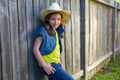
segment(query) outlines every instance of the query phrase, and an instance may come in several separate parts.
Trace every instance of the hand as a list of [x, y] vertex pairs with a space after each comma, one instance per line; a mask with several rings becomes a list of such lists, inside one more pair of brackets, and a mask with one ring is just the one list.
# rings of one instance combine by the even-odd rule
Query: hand
[[43, 68], [48, 75], [53, 74], [54, 74], [55, 70], [55, 68], [54, 68], [49, 64], [47, 64], [43, 66]]

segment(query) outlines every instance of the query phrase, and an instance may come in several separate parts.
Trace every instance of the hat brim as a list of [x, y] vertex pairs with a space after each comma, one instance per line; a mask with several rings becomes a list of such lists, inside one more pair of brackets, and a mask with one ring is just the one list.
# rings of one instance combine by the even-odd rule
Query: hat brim
[[42, 12], [40, 13], [42, 21], [44, 21], [45, 17], [49, 14], [52, 13], [57, 12], [61, 14], [62, 14], [62, 20], [61, 25], [63, 26], [67, 23], [68, 23], [71, 18], [71, 16], [70, 12], [69, 12], [65, 10], [42, 10], [44, 11], [40, 11]]

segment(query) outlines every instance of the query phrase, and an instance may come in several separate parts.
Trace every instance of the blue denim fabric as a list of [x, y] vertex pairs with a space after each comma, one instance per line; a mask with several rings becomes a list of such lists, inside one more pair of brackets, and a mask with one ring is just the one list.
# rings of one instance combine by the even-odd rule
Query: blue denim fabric
[[51, 63], [53, 64], [50, 65], [56, 69], [56, 70], [54, 74], [52, 74], [48, 75], [43, 69], [42, 66], [40, 69], [42, 72], [46, 74], [49, 78], [49, 80], [75, 80], [71, 77], [73, 76], [71, 76], [62, 68], [60, 64]]
[[[47, 29], [46, 31], [45, 27], [39, 27], [41, 28], [37, 31], [36, 36], [36, 37], [40, 35], [43, 36], [43, 41], [40, 47], [40, 49], [41, 55], [45, 55], [49, 54], [55, 49], [56, 43], [56, 36], [52, 36], [48, 34]], [[57, 30], [59, 39], [60, 48], [60, 52], [62, 52], [62, 47], [60, 39], [60, 35], [64, 32], [64, 29], [61, 27], [60, 26]]]
[[61, 35], [64, 31], [65, 30], [61, 27], [58, 27], [57, 30], [59, 36], [61, 36]]
[[40, 28], [37, 33], [37, 36], [41, 35], [43, 38], [42, 45], [41, 43], [40, 49], [41, 55], [46, 55], [50, 53], [55, 49], [56, 43], [56, 36], [52, 36], [48, 34], [47, 30], [43, 27], [40, 27]]

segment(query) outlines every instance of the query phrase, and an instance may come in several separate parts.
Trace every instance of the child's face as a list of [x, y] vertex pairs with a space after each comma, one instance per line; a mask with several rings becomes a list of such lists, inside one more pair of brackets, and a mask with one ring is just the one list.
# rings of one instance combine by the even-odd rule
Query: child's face
[[61, 23], [61, 14], [57, 13], [53, 14], [52, 14], [49, 19], [49, 24], [55, 29], [57, 29]]

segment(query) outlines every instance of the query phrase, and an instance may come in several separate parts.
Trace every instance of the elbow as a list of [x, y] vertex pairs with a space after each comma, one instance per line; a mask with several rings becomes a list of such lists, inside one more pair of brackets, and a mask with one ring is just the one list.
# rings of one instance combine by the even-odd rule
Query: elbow
[[34, 54], [39, 50], [37, 48], [33, 47], [33, 52]]

